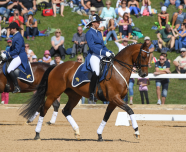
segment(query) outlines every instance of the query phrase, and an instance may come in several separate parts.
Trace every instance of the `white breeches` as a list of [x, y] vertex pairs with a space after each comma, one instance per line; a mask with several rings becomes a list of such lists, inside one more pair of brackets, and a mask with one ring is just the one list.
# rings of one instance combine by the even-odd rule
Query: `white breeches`
[[90, 65], [93, 72], [95, 71], [96, 75], [99, 76], [100, 70], [100, 61], [101, 57], [99, 56], [97, 56], [93, 54], [90, 59]]
[[15, 70], [21, 63], [21, 60], [19, 56], [18, 56], [12, 60], [7, 70], [8, 73], [10, 73], [10, 72]]

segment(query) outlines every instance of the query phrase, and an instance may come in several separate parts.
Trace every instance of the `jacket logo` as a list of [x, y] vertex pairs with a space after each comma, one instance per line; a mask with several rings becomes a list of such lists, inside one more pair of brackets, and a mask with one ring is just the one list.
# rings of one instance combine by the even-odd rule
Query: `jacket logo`
[[27, 79], [28, 79], [32, 76], [30, 75], [31, 74], [27, 75]]
[[74, 79], [78, 82], [79, 82], [79, 78], [77, 77]]

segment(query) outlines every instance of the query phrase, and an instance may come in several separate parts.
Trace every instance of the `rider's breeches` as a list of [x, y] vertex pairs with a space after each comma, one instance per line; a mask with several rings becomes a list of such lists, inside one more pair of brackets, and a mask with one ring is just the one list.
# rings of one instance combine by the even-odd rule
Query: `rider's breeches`
[[93, 54], [90, 59], [90, 65], [93, 72], [95, 71], [96, 75], [99, 76], [100, 70], [100, 58], [102, 58]]
[[21, 63], [21, 60], [19, 56], [18, 56], [12, 60], [7, 70], [8, 73], [10, 73], [10, 72], [15, 70]]

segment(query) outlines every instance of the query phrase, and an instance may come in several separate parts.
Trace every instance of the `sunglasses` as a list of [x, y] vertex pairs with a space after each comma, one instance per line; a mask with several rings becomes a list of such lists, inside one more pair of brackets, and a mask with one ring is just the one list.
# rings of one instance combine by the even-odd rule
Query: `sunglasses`
[[79, 30], [77, 31], [81, 31], [83, 30]]
[[186, 51], [181, 51], [181, 53], [184, 53]]
[[77, 58], [77, 60], [83, 60], [81, 58]]
[[55, 32], [58, 33], [62, 33], [60, 32]]
[[127, 3], [123, 3], [121, 4], [125, 4]]
[[110, 4], [105, 4], [108, 5], [112, 5]]
[[158, 60], [164, 60], [166, 59], [161, 58]]
[[30, 46], [26, 46], [24, 47], [28, 47]]

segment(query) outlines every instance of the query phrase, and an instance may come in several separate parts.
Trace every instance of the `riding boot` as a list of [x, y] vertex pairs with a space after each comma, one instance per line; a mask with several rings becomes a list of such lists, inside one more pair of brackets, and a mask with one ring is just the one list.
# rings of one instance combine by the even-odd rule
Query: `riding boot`
[[19, 87], [15, 73], [14, 73], [12, 70], [9, 74], [12, 81], [13, 81], [14, 87], [14, 91], [11, 93], [16, 93], [21, 92], [20, 87]]
[[90, 87], [90, 96], [89, 100], [93, 102], [94, 102], [98, 99], [94, 96], [95, 91], [98, 78], [98, 77], [95, 72], [94, 72], [91, 78]]

